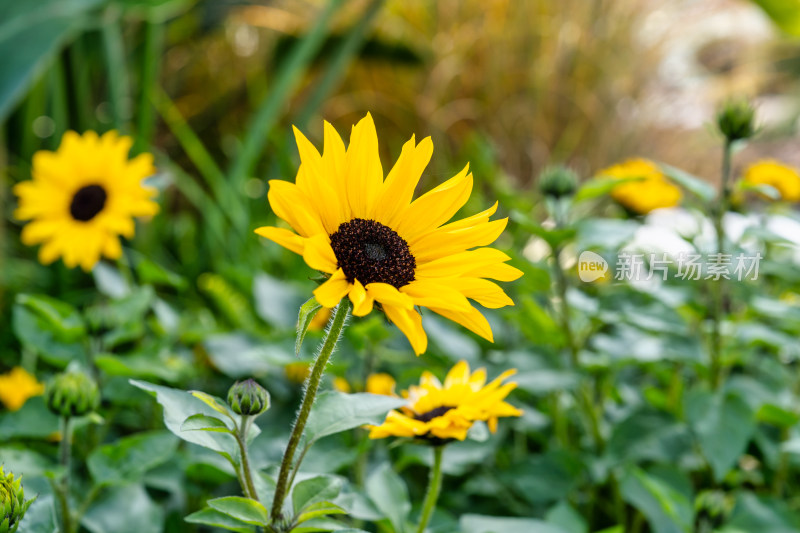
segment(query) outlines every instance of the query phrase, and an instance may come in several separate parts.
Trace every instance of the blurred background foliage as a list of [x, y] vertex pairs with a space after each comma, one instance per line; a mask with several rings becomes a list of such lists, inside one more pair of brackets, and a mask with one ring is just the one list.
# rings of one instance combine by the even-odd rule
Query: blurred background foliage
[[[298, 161], [290, 124], [320, 142], [323, 117], [342, 131], [370, 110], [380, 133], [385, 169], [410, 135], [432, 136], [436, 150], [421, 187], [439, 183], [470, 161], [477, 188], [465, 211], [474, 212], [497, 199], [514, 220], [499, 243], [527, 274], [512, 290], [517, 308], [489, 313], [498, 343], [490, 345], [427, 315], [431, 352], [416, 360], [396, 332], [375, 315], [352, 326], [331, 371], [360, 389], [370, 371], [390, 371], [403, 386], [416, 380], [423, 366], [441, 373], [459, 357], [500, 369], [520, 368], [518, 402], [527, 413], [487, 441], [454, 446], [436, 531], [610, 532], [753, 531], [781, 533], [800, 529], [796, 492], [798, 467], [797, 400], [798, 270], [785, 239], [751, 230], [772, 252], [763, 284], [734, 287], [728, 325], [730, 382], [719, 392], [696, 385], [705, 378], [704, 322], [708, 316], [705, 284], [677, 284], [652, 293], [622, 284], [575, 284], [574, 262], [563, 265], [571, 281], [561, 294], [551, 286], [554, 263], [539, 241], [610, 254], [637, 237], [651, 243], [661, 238], [603, 203], [576, 214], [567, 240], [547, 233], [540, 223], [548, 216], [533, 185], [545, 164], [567, 163], [584, 179], [621, 158], [638, 155], [673, 164], [716, 184], [720, 139], [707, 127], [716, 104], [731, 94], [750, 96], [758, 107], [762, 134], [736, 157], [736, 169], [766, 155], [800, 166], [797, 143], [800, 4], [795, 0], [561, 0], [408, 1], [40, 0], [33, 2], [0, 2], [0, 207], [0, 371], [22, 363], [43, 378], [73, 360], [91, 361], [103, 375], [103, 415], [113, 423], [79, 428], [78, 453], [89, 457], [95, 445], [163, 427], [156, 404], [126, 383], [130, 377], [222, 394], [234, 378], [256, 376], [272, 393], [275, 406], [259, 423], [268, 429], [256, 443], [256, 464], [264, 469], [278, 460], [300, 389], [292, 343], [296, 311], [309, 289], [309, 270], [298, 256], [256, 239], [251, 229], [275, 221], [266, 201], [267, 179], [293, 179]], [[38, 149], [56, 149], [65, 130], [119, 130], [136, 138], [134, 151], [155, 153], [162, 213], [138, 227], [122, 264], [101, 264], [90, 274], [37, 264], [35, 250], [21, 246], [10, 185], [29, 178], [31, 156]], [[110, 487], [83, 471], [92, 499], [83, 528], [102, 533], [112, 515], [137, 531], [187, 531], [182, 519], [212, 495], [235, 493], [235, 480], [215, 456], [155, 433], [146, 443], [153, 460]], [[392, 531], [385, 513], [421, 500], [428, 456], [415, 446], [365, 452], [363, 434], [349, 433], [319, 444], [309, 456], [306, 469], [348, 475], [357, 488], [403, 484], [387, 503], [375, 494], [348, 507], [358, 519], [380, 521], [380, 531]], [[19, 467], [45, 506], [55, 421], [35, 397], [21, 411], [0, 413], [0, 458]], [[565, 293], [585, 368], [570, 368], [561, 312]], [[406, 482], [372, 467], [391, 456]], [[511, 517], [493, 521], [463, 513]]]

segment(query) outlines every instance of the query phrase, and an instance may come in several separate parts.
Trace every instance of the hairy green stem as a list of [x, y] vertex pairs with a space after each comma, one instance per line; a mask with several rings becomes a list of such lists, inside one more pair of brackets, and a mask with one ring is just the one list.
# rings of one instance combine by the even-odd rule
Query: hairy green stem
[[343, 298], [337, 306], [330, 326], [305, 385], [304, 396], [290, 438], [283, 456], [271, 511], [271, 520], [276, 522], [282, 519], [282, 507], [288, 491], [289, 474], [292, 469], [294, 455], [300, 442], [326, 366], [337, 344], [345, 325], [351, 306], [348, 298]]
[[251, 416], [243, 415], [238, 429], [235, 436], [240, 449], [241, 465], [242, 485], [245, 489], [245, 496], [251, 499], [258, 501], [258, 494], [255, 488], [252, 476], [249, 459], [247, 445], [247, 435], [253, 419]]
[[423, 505], [422, 513], [417, 531], [417, 533], [422, 533], [424, 532], [436, 506], [441, 488], [442, 480], [442, 459], [444, 446], [437, 446], [433, 448], [434, 456], [434, 461], [430, 473], [429, 481]]
[[[712, 281], [712, 294], [711, 311], [712, 327], [710, 343], [710, 373], [709, 378], [712, 389], [717, 389], [721, 381], [722, 369], [722, 346], [721, 323], [724, 317], [724, 289], [723, 278]], [[725, 237], [723, 223], [723, 217], [728, 208], [730, 196], [730, 180], [732, 149], [732, 143], [726, 139], [723, 150], [722, 171], [719, 202], [714, 212], [714, 224], [716, 236], [716, 249], [718, 254], [724, 254]]]
[[60, 444], [59, 450], [60, 464], [63, 469], [63, 475], [57, 486], [56, 495], [59, 501], [60, 510], [61, 528], [63, 533], [73, 533], [72, 517], [69, 507], [70, 467], [72, 431], [69, 417], [62, 417], [60, 422], [62, 438]]

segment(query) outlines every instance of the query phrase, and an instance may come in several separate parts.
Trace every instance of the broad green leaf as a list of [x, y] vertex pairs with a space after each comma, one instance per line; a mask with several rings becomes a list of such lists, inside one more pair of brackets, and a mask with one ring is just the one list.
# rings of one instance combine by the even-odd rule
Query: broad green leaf
[[765, 496], [758, 496], [752, 493], [742, 492], [739, 496], [729, 521], [717, 531], [721, 533], [795, 533], [800, 530], [800, 519], [795, 511], [788, 506], [786, 502]]
[[152, 501], [144, 487], [140, 484], [127, 485], [110, 487], [102, 491], [100, 495], [91, 505], [81, 520], [81, 524], [92, 533], [144, 533], [162, 533], [165, 513], [163, 508]]
[[663, 477], [650, 474], [636, 467], [631, 467], [621, 481], [621, 490], [623, 498], [646, 516], [655, 533], [689, 533], [693, 531], [694, 516], [693, 499], [675, 486], [674, 482]]
[[577, 454], [564, 450], [556, 450], [540, 455], [533, 455], [526, 457], [523, 461], [514, 464], [505, 478], [510, 486], [514, 487], [518, 493], [532, 503], [552, 502], [566, 497], [581, 480], [585, 467]]
[[383, 463], [370, 474], [366, 481], [365, 487], [368, 496], [378, 509], [391, 523], [396, 533], [404, 533], [406, 529], [406, 523], [411, 507], [408, 491], [404, 482], [388, 463]]
[[295, 520], [298, 525], [313, 519], [335, 514], [347, 514], [347, 511], [336, 505], [330, 502], [323, 501], [311, 505], [305, 508], [305, 511], [300, 514]]
[[609, 194], [614, 188], [623, 183], [631, 181], [636, 181], [636, 178], [619, 179], [607, 177], [596, 177], [584, 182], [577, 191], [574, 197], [574, 201], [578, 202], [590, 200]]
[[198, 399], [217, 412], [226, 416], [232, 416], [233, 414], [227, 405], [220, 399], [201, 391], [191, 391], [191, 395]]
[[285, 280], [280, 280], [263, 273], [255, 277], [253, 284], [253, 293], [256, 312], [262, 319], [274, 326], [285, 329], [293, 328], [295, 324], [292, 315], [286, 312], [287, 309], [298, 309], [303, 303], [304, 296], [290, 284], [287, 284]]
[[312, 409], [307, 423], [305, 435], [308, 443], [310, 443], [320, 438], [367, 424], [376, 424], [381, 423], [386, 413], [391, 410], [407, 404], [407, 400], [400, 398], [364, 393], [348, 394], [331, 391], [327, 391], [319, 395]]
[[169, 460], [177, 450], [178, 440], [171, 433], [163, 431], [152, 431], [123, 438], [114, 443], [96, 448], [90, 455], [88, 459], [88, 468], [96, 484], [119, 484], [138, 480], [149, 470]]
[[636, 463], [642, 461], [677, 462], [682, 455], [692, 451], [692, 442], [688, 429], [685, 424], [679, 422], [672, 416], [664, 412], [645, 408], [633, 412], [630, 416], [615, 425], [607, 446], [606, 452], [612, 463]]
[[739, 396], [732, 393], [718, 392], [716, 394], [706, 391], [695, 390], [685, 396], [685, 412], [690, 425], [698, 441], [703, 454], [710, 465], [717, 481], [721, 481], [745, 450], [756, 428], [755, 416], [749, 407]]
[[66, 303], [47, 296], [19, 294], [16, 299], [12, 315], [12, 323], [14, 332], [23, 346], [37, 353], [50, 363], [63, 368], [72, 360], [84, 361], [86, 356], [84, 345], [86, 330], [83, 320], [77, 310]]
[[546, 521], [551, 524], [561, 527], [567, 533], [589, 533], [589, 527], [583, 517], [566, 501], [562, 501], [547, 512], [546, 517]]
[[196, 414], [187, 418], [181, 426], [181, 431], [195, 431], [199, 430], [226, 433], [232, 434], [232, 431], [226, 423], [218, 418], [201, 414]]
[[236, 379], [261, 376], [281, 371], [286, 364], [295, 361], [290, 343], [266, 342], [254, 339], [246, 335], [238, 333], [208, 335], [204, 341], [204, 346], [216, 368], [229, 377]]
[[570, 533], [558, 525], [550, 524], [540, 520], [528, 518], [504, 517], [489, 516], [472, 514], [465, 514], [460, 517], [459, 524], [460, 528], [463, 533]]
[[3, 59], [3, 65], [0, 71], [0, 123], [4, 120], [54, 58], [61, 47], [72, 38], [81, 27], [87, 24], [89, 12], [106, 2], [103, 0], [38, 0], [17, 2], [10, 1], [0, 3], [0, 55]]
[[[53, 533], [58, 531], [59, 521], [53, 496], [48, 494], [47, 496], [38, 497], [31, 505], [20, 523], [16, 533]], [[26, 490], [26, 497], [28, 493]]]
[[307, 331], [315, 316], [321, 307], [321, 306], [313, 296], [300, 307], [297, 325], [297, 332], [295, 346], [295, 355], [299, 356], [304, 338], [305, 338]]
[[269, 515], [267, 510], [260, 502], [247, 498], [234, 496], [209, 500], [207, 503], [211, 508], [229, 516], [237, 520], [254, 525], [267, 525], [269, 521]]
[[17, 437], [23, 437], [46, 438], [55, 435], [59, 430], [59, 418], [50, 412], [47, 408], [42, 397], [35, 397], [28, 400], [21, 409], [14, 411], [6, 411], [0, 412], [0, 441]]
[[252, 533], [252, 527], [239, 520], [233, 518], [226, 514], [208, 507], [184, 517], [184, 520], [189, 523], [198, 524], [221, 528], [239, 533]]
[[292, 500], [295, 513], [299, 514], [307, 507], [311, 505], [333, 499], [337, 497], [343, 485], [343, 480], [337, 476], [320, 475], [296, 483], [292, 491]]
[[165, 358], [144, 350], [139, 352], [122, 355], [103, 353], [95, 356], [94, 361], [96, 367], [111, 376], [118, 376], [141, 379], [156, 379], [174, 383], [184, 377], [189, 369], [187, 364], [169, 364], [179, 361], [171, 354], [166, 354]]
[[151, 286], [137, 287], [128, 294], [118, 299], [96, 305], [87, 311], [87, 320], [96, 328], [111, 328], [133, 323], [140, 324], [151, 307], [155, 299], [155, 291]]
[[[180, 428], [186, 419], [196, 414], [204, 414], [210, 416], [215, 416], [217, 412], [204, 402], [186, 391], [156, 385], [142, 381], [130, 380], [131, 384], [154, 395], [164, 409], [164, 421], [167, 428], [181, 439], [213, 450], [224, 454], [231, 459], [238, 456], [238, 446], [234, 438], [229, 434], [199, 431], [185, 431]], [[256, 425], [252, 429], [257, 430]]]
[[716, 197], [717, 193], [715, 188], [705, 181], [682, 170], [663, 163], [659, 163], [660, 168], [664, 174], [700, 199], [705, 202], [710, 202]]
[[112, 298], [121, 298], [129, 294], [131, 289], [127, 280], [120, 274], [119, 270], [103, 262], [98, 262], [92, 270], [92, 275], [95, 281], [95, 284], [101, 293]]

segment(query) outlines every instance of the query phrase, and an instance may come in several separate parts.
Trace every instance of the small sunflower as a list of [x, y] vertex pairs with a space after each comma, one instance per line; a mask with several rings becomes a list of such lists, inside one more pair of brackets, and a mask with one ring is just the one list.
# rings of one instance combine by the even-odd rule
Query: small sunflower
[[0, 375], [0, 401], [11, 411], [15, 411], [19, 409], [32, 397], [44, 394], [44, 385], [38, 382], [36, 378], [20, 367], [16, 367], [7, 373]]
[[396, 383], [393, 377], [386, 373], [373, 373], [368, 376], [366, 383], [366, 392], [369, 393], [379, 395], [394, 396]]
[[102, 255], [111, 259], [120, 258], [122, 251], [119, 235], [130, 238], [135, 234], [134, 217], [155, 215], [159, 207], [152, 199], [156, 193], [154, 189], [142, 186], [142, 181], [155, 172], [152, 154], [142, 154], [129, 160], [128, 155], [133, 139], [111, 131], [100, 137], [92, 130], [82, 135], [70, 131], [64, 134], [60, 147], [56, 152], [40, 151], [33, 156], [32, 180], [17, 184], [13, 190], [19, 198], [19, 206], [15, 213], [15, 218], [32, 221], [22, 229], [22, 242], [27, 245], [42, 244], [38, 259], [46, 265], [62, 257], [66, 266], [72, 268], [79, 265], [86, 271], [90, 271]]
[[317, 301], [326, 308], [334, 308], [343, 297], [350, 297], [356, 317], [367, 315], [377, 303], [386, 315], [407, 337], [418, 356], [426, 351], [427, 339], [416, 306], [423, 306], [464, 326], [492, 342], [493, 337], [488, 321], [467, 299], [473, 300], [488, 308], [498, 308], [514, 304], [501, 288], [490, 280], [513, 281], [523, 274], [507, 263], [510, 257], [496, 249], [485, 247], [497, 239], [507, 225], [507, 219], [489, 221], [498, 205], [463, 220], [447, 223], [466, 202], [472, 190], [473, 180], [467, 166], [454, 177], [413, 201], [414, 191], [434, 149], [429, 137], [417, 144], [413, 136], [404, 146], [398, 160], [385, 178], [378, 153], [378, 140], [372, 117], [368, 114], [352, 130], [348, 149], [335, 130], [327, 121], [324, 126], [324, 150], [323, 155], [295, 128], [301, 163], [295, 183], [277, 180], [270, 181], [269, 201], [274, 213], [292, 228], [260, 227], [255, 232], [302, 256], [309, 266], [326, 274], [328, 280], [314, 291]]
[[751, 165], [744, 171], [743, 181], [748, 184], [753, 185], [767, 185], [776, 189], [781, 194], [781, 199], [791, 202], [796, 202], [800, 201], [800, 175], [797, 170], [774, 160], [762, 160]]
[[437, 441], [457, 439], [464, 440], [468, 431], [476, 421], [485, 421], [492, 432], [496, 431], [498, 417], [521, 416], [522, 411], [504, 401], [507, 396], [517, 386], [515, 382], [502, 383], [517, 370], [508, 370], [486, 385], [487, 374], [484, 368], [471, 373], [467, 361], [460, 361], [449, 371], [443, 384], [429, 372], [423, 372], [419, 386], [412, 386], [402, 394], [410, 403], [399, 411], [390, 411], [382, 425], [370, 427], [370, 438], [375, 439], [394, 436], [422, 438]]
[[680, 188], [670, 182], [653, 162], [645, 159], [631, 159], [602, 170], [601, 175], [621, 180], [639, 178], [634, 180], [621, 183], [612, 189], [611, 196], [616, 202], [638, 214], [646, 214], [658, 208], [674, 207], [680, 203], [682, 195]]

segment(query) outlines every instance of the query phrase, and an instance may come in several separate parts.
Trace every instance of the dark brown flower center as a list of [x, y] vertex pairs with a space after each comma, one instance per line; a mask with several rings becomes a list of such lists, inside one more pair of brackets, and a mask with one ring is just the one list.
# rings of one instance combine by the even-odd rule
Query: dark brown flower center
[[357, 280], [363, 285], [376, 282], [386, 283], [398, 288], [406, 285], [415, 279], [416, 262], [405, 240], [390, 228], [373, 220], [356, 218], [342, 224], [330, 237], [331, 245], [337, 259], [338, 265], [344, 272], [349, 282]]
[[104, 208], [107, 198], [107, 194], [104, 188], [99, 185], [89, 185], [83, 187], [76, 192], [72, 199], [70, 206], [70, 213], [73, 219], [82, 222], [86, 222], [94, 218]]
[[442, 416], [450, 410], [454, 408], [450, 406], [440, 406], [429, 411], [425, 413], [415, 415], [415, 418], [423, 422], [428, 422], [435, 418]]

